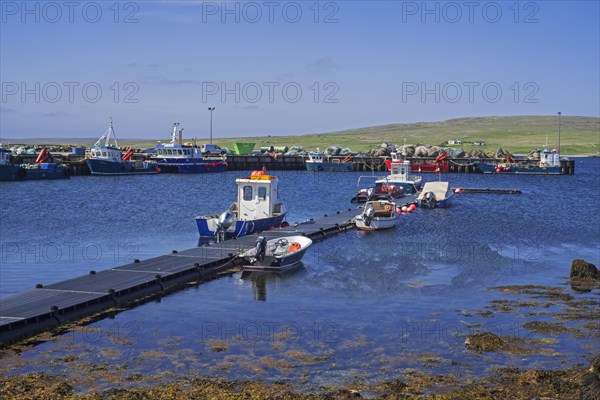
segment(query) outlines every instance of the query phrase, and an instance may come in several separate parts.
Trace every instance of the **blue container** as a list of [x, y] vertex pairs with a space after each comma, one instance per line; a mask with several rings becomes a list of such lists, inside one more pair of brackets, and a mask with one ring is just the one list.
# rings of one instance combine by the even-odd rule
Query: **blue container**
[[72, 150], [72, 154], [77, 155], [79, 155], [84, 156], [85, 154], [86, 147], [73, 147]]

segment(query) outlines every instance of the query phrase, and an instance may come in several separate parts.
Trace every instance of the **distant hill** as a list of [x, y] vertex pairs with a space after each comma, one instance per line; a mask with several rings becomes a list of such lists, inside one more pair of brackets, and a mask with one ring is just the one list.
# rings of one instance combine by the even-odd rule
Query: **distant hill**
[[[402, 145], [405, 139], [407, 144], [431, 144], [440, 145], [449, 140], [460, 140], [464, 143], [457, 147], [470, 148], [473, 142], [485, 141], [485, 146], [478, 147], [485, 151], [501, 147], [515, 153], [526, 153], [533, 149], [543, 147], [547, 136], [549, 145], [557, 145], [558, 123], [558, 116], [492, 116], [461, 118], [437, 122], [422, 122], [406, 124], [392, 124], [325, 133], [317, 133], [293, 136], [269, 136], [214, 139], [215, 144], [231, 148], [235, 142], [256, 142], [255, 148], [274, 145], [285, 146], [301, 146], [307, 149], [324, 148], [333, 145], [348, 147], [354, 151], [366, 150], [380, 145], [383, 141]], [[595, 154], [600, 148], [600, 118], [593, 117], [561, 116], [561, 154]], [[31, 139], [3, 139], [5, 145], [12, 143], [35, 144], [76, 144], [89, 145], [94, 143], [98, 138], [33, 138]], [[124, 146], [145, 147], [154, 147], [158, 140], [146, 140], [120, 139], [119, 143]], [[197, 143], [205, 143], [205, 139], [198, 139]]]

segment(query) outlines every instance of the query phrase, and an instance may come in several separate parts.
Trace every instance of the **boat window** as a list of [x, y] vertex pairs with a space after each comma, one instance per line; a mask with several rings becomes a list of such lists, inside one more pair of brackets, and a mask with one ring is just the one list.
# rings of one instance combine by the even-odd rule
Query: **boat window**
[[105, 157], [107, 157], [107, 153], [106, 152], [102, 152], [102, 156]]
[[179, 149], [178, 152], [179, 155], [182, 155], [183, 154], [181, 149]]
[[243, 199], [247, 201], [252, 200], [253, 197], [253, 193], [252, 186], [244, 186], [243, 193]]
[[266, 187], [259, 187], [258, 190], [258, 198], [261, 200], [265, 200], [266, 198], [267, 191]]
[[168, 149], [167, 152], [169, 155], [172, 155], [172, 150], [170, 149]]

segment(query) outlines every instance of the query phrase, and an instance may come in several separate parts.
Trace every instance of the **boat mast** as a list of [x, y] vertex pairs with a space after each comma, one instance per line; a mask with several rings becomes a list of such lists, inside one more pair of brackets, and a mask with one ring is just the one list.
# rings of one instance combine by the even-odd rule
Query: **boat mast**
[[114, 147], [118, 148], [118, 146], [115, 133], [113, 127], [113, 122], [111, 117], [109, 117], [109, 127], [98, 140], [94, 145], [95, 146], [102, 146], [102, 142], [104, 139], [104, 146], [108, 146], [107, 147], [111, 146], [110, 142], [111, 136], [112, 135], [114, 139]]
[[173, 129], [171, 139], [171, 144], [173, 144], [173, 145], [177, 143], [177, 134], [180, 123], [175, 122], [174, 124], [173, 122]]

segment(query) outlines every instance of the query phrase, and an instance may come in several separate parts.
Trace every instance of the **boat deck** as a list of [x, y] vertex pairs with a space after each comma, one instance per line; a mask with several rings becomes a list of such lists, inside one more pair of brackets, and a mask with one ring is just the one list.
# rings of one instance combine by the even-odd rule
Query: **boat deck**
[[[101, 271], [92, 271], [86, 275], [46, 285], [38, 284], [34, 289], [0, 299], [0, 342], [11, 342], [57, 326], [66, 321], [70, 321], [114, 307], [122, 305], [154, 295], [178, 289], [191, 281], [204, 281], [224, 272], [232, 272], [237, 270], [235, 260], [237, 255], [254, 247], [258, 234], [247, 236], [218, 243], [213, 243], [182, 251], [174, 251], [170, 254], [143, 260], [136, 259], [131, 263]], [[303, 235], [315, 241], [319, 241], [342, 232], [354, 229], [353, 217], [359, 213], [358, 208], [349, 208], [328, 215], [282, 228], [259, 233], [269, 239], [285, 236]], [[414, 201], [413, 196], [407, 196], [396, 200], [400, 205]]]

